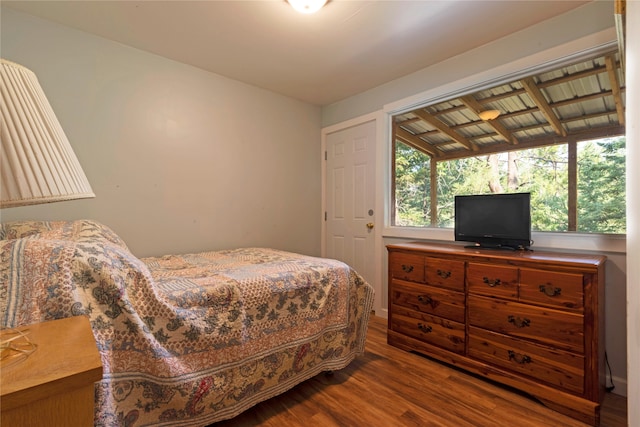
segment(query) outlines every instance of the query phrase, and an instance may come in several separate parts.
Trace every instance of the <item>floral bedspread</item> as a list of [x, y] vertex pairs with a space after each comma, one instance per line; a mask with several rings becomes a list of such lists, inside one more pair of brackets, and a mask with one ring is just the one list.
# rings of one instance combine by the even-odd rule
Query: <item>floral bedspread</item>
[[77, 315], [89, 316], [104, 368], [103, 380], [96, 384], [96, 407], [95, 422], [96, 426], [203, 425], [233, 417], [259, 402], [274, 396], [323, 371], [343, 368], [363, 352], [368, 320], [373, 300], [373, 290], [358, 274], [341, 262], [269, 249], [253, 248], [139, 259], [132, 255], [123, 241], [109, 228], [97, 222], [84, 220], [64, 222], [21, 222], [2, 224], [0, 231], [0, 327], [12, 327]]

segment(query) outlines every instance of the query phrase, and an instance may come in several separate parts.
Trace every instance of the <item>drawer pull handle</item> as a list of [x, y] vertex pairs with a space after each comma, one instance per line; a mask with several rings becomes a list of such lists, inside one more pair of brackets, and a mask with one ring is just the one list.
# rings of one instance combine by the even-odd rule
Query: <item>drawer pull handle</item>
[[449, 278], [451, 276], [451, 272], [450, 271], [446, 271], [438, 269], [437, 271], [437, 275], [442, 278], [445, 279]]
[[518, 354], [512, 350], [508, 350], [509, 361], [510, 360], [512, 360], [519, 364], [527, 364], [532, 362], [532, 360], [530, 356], [526, 355], [522, 355]]
[[550, 297], [556, 296], [561, 294], [561, 288], [555, 287], [549, 285], [541, 284], [543, 285], [539, 285], [539, 289], [541, 293], [542, 292], [546, 295]]
[[404, 265], [404, 263], [401, 267], [404, 272], [407, 273], [411, 273], [413, 271], [414, 267], [413, 265]]
[[490, 279], [487, 277], [483, 277], [483, 282], [489, 286], [492, 287], [498, 286], [502, 283], [501, 282], [499, 278], [495, 279]]
[[530, 319], [517, 317], [509, 314], [508, 318], [508, 322], [513, 324], [518, 328], [528, 327], [530, 324]]
[[429, 305], [434, 311], [439, 305], [440, 304], [438, 300], [434, 300], [431, 296], [427, 295], [419, 295], [417, 298], [419, 302], [420, 302], [425, 305]]
[[417, 298], [420, 303], [427, 305], [433, 305], [433, 300], [430, 296], [426, 295], [419, 295]]
[[418, 329], [423, 332], [425, 333], [429, 333], [432, 332], [432, 327], [429, 325], [418, 323]]

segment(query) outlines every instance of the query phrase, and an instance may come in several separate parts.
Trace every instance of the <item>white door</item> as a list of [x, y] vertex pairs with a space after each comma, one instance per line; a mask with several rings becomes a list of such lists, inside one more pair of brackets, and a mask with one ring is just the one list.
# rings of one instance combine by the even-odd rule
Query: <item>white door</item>
[[371, 121], [331, 133], [326, 136], [326, 213], [326, 257], [343, 261], [352, 267], [370, 283], [375, 283], [375, 205], [375, 159], [376, 121]]

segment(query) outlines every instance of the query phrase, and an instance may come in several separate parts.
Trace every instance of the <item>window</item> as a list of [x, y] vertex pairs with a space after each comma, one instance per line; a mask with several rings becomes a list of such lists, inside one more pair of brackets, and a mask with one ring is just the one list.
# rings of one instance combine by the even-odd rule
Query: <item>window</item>
[[[395, 226], [423, 227], [430, 226], [453, 228], [453, 210], [454, 196], [458, 194], [480, 194], [514, 192], [532, 192], [532, 230], [537, 231], [572, 231], [621, 234], [625, 232], [625, 137], [618, 137], [577, 143], [577, 157], [570, 157], [568, 144], [557, 144], [545, 147], [438, 162], [436, 168], [436, 206], [431, 206], [431, 161], [427, 155], [402, 143], [396, 143], [395, 210]], [[569, 201], [570, 197], [569, 173], [572, 169], [577, 170], [577, 203], [573, 215], [570, 215]]]
[[[625, 175], [624, 86], [620, 83], [623, 78], [615, 51], [596, 57], [485, 90], [393, 116], [392, 198], [393, 204], [391, 224], [400, 227], [453, 227], [453, 203], [455, 195], [513, 192], [532, 192], [532, 230], [544, 231], [625, 234]], [[485, 117], [487, 111], [498, 117]]]

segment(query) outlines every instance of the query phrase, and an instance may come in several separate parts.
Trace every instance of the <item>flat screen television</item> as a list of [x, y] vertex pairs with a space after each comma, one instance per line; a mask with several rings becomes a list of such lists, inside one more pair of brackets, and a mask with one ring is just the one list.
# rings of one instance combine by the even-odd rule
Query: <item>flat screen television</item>
[[481, 247], [520, 250], [528, 249], [531, 243], [530, 193], [508, 193], [504, 194], [471, 195], [455, 196], [454, 231], [456, 241], [472, 242], [474, 246]]

